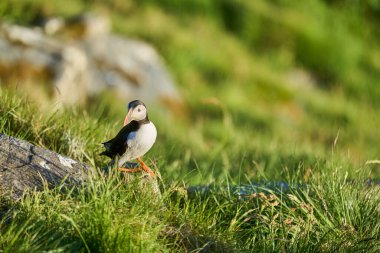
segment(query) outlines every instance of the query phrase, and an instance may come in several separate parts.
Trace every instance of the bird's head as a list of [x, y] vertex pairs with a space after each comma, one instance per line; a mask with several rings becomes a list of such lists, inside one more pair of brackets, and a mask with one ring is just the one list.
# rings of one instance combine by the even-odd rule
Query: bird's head
[[135, 101], [131, 101], [128, 105], [128, 112], [125, 118], [124, 122], [124, 126], [131, 122], [133, 120], [138, 121], [143, 120], [147, 118], [147, 110], [145, 105], [142, 101], [138, 100], [133, 100]]

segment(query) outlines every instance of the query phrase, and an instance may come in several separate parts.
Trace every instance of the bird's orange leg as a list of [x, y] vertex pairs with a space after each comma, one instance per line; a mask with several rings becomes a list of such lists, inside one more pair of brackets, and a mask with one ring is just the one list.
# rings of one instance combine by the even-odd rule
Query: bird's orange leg
[[133, 169], [129, 168], [118, 168], [119, 171], [123, 172], [136, 173], [142, 170], [140, 169], [142, 168], [137, 168]]
[[143, 170], [147, 172], [151, 177], [155, 178], [156, 176], [152, 170], [140, 159], [142, 158], [137, 158], [137, 160], [141, 166]]

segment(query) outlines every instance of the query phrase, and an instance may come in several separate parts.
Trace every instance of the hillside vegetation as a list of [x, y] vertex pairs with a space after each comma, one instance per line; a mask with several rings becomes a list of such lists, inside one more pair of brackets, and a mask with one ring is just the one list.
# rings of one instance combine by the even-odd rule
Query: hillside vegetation
[[[28, 25], [36, 24], [43, 16], [58, 15], [69, 17], [89, 10], [110, 16], [116, 33], [145, 40], [154, 45], [163, 57], [180, 88], [186, 104], [184, 115], [168, 115], [155, 108], [149, 108], [150, 118], [157, 125], [159, 136], [154, 148], [146, 156], [150, 164], [160, 171], [163, 199], [159, 201], [152, 199], [136, 178], [136, 183], [126, 184], [120, 174], [112, 173], [107, 179], [99, 175], [87, 185], [64, 193], [56, 189], [28, 195], [16, 202], [3, 197], [0, 203], [0, 252], [140, 252], [206, 251], [211, 252], [380, 252], [380, 202], [379, 187], [366, 184], [366, 180], [380, 178], [379, 149], [380, 132], [377, 128], [380, 124], [380, 48], [379, 44], [380, 4], [376, 1], [324, 1], [320, 0], [298, 1], [283, 0], [161, 1], [86, 1], [42, 1], [5, 1], [0, 2], [0, 14], [3, 20]], [[41, 109], [18, 88], [0, 89], [0, 132], [20, 138], [99, 167], [106, 165], [108, 161], [98, 155], [101, 150], [100, 143], [112, 137], [119, 129], [125, 113], [125, 105], [120, 105], [109, 95], [102, 96], [85, 108]], [[229, 186], [265, 181], [270, 182], [284, 181], [296, 187], [283, 194], [266, 189], [268, 194], [253, 194], [241, 199], [227, 190]], [[207, 196], [187, 196], [186, 187], [200, 184], [222, 186], [222, 190], [211, 193]]]

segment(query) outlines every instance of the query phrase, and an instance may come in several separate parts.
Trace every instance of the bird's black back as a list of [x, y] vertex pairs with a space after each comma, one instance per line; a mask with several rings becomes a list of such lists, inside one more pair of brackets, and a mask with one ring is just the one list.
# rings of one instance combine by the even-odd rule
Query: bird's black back
[[128, 147], [127, 142], [129, 134], [138, 130], [140, 126], [140, 122], [132, 120], [129, 124], [128, 124], [124, 126], [114, 138], [108, 141], [103, 143], [104, 146], [106, 150], [99, 154], [101, 155], [105, 155], [111, 158], [113, 158], [117, 155], [121, 155], [125, 153], [125, 152]]

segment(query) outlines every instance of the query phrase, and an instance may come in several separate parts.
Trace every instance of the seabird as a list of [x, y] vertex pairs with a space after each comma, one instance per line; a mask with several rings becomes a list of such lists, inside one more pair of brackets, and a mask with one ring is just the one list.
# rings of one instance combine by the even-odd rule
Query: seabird
[[[148, 118], [147, 108], [143, 102], [139, 100], [133, 100], [128, 105], [128, 112], [125, 118], [123, 127], [113, 139], [103, 143], [106, 150], [99, 155], [105, 155], [117, 162], [118, 170], [125, 172], [137, 172], [143, 170], [147, 172], [150, 176], [155, 177], [155, 175], [151, 169], [141, 160], [141, 156], [142, 156], [149, 151], [155, 142], [157, 134], [157, 131], [155, 126]], [[142, 168], [123, 168], [123, 164], [136, 158]]]

